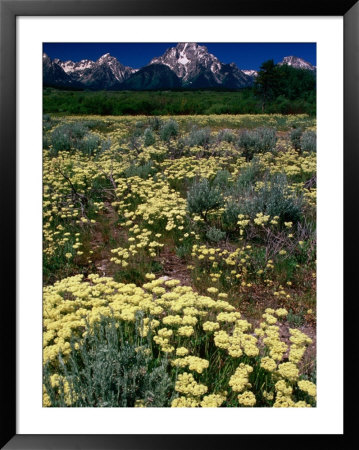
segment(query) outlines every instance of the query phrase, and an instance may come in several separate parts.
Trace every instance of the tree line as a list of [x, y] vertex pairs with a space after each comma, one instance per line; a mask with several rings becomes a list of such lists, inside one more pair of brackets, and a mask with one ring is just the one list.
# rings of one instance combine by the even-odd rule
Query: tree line
[[269, 113], [292, 114], [308, 114], [312, 116], [316, 115], [316, 75], [312, 71], [294, 68], [286, 65], [279, 66], [274, 64], [273, 60], [268, 60], [262, 64], [255, 81], [253, 87], [234, 91], [224, 91], [220, 89], [193, 90], [149, 91], [74, 91], [51, 88], [44, 88], [43, 95], [43, 113], [78, 114], [117, 115], [166, 115], [207, 114], [248, 114]]

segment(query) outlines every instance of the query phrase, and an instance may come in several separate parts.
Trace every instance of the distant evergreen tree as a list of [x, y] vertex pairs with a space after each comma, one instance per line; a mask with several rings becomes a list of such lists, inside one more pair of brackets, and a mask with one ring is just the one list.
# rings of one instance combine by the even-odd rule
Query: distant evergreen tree
[[308, 112], [310, 114], [315, 114], [316, 82], [316, 73], [309, 70], [295, 68], [285, 64], [281, 65], [275, 65], [273, 60], [268, 60], [261, 65], [254, 87], [255, 94], [261, 99], [262, 107], [262, 112], [280, 112], [286, 114], [296, 114], [302, 111]]
[[277, 67], [274, 63], [273, 59], [271, 59], [262, 63], [255, 82], [255, 90], [260, 96], [262, 100], [262, 112], [264, 112], [267, 103], [274, 99], [276, 95], [277, 86], [278, 82], [277, 75]]
[[277, 66], [276, 70], [277, 82], [275, 95], [277, 98], [280, 94], [290, 100], [295, 100], [299, 98], [306, 98], [309, 93], [315, 91], [316, 87], [316, 81], [315, 74], [309, 70], [294, 68], [287, 65], [283, 65], [281, 66]]

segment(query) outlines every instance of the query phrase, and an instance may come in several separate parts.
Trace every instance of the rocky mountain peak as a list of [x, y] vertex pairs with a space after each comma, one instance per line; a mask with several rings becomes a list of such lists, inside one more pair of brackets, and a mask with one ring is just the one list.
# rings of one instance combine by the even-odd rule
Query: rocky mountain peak
[[258, 71], [251, 69], [242, 69], [242, 72], [247, 75], [252, 77], [256, 77], [258, 75]]
[[105, 53], [107, 54], [102, 55], [96, 62], [100, 64], [106, 63], [110, 61], [116, 60], [116, 61], [118, 60], [109, 53]]
[[286, 65], [294, 67], [294, 68], [303, 69], [314, 71], [316, 70], [316, 67], [314, 66], [310, 63], [301, 58], [291, 55], [292, 56], [287, 56], [283, 58], [283, 60], [277, 65]]
[[[192, 79], [200, 74], [200, 72], [207, 71], [216, 74], [221, 68], [221, 63], [215, 56], [209, 53], [207, 48], [196, 43], [189, 43], [179, 43], [174, 47], [167, 49], [165, 53], [161, 56], [153, 58], [150, 62], [150, 64], [162, 64], [168, 66], [181, 79], [183, 83], [191, 83]], [[212, 79], [214, 75], [211, 75]]]
[[186, 51], [186, 49], [191, 50], [193, 51], [199, 47], [200, 47], [197, 43], [191, 42], [193, 43], [178, 43], [175, 48], [181, 52], [184, 51]]
[[72, 79], [68, 76], [59, 64], [54, 61], [45, 53], [43, 53], [43, 81], [44, 85], [64, 87], [65, 86], [75, 86]]

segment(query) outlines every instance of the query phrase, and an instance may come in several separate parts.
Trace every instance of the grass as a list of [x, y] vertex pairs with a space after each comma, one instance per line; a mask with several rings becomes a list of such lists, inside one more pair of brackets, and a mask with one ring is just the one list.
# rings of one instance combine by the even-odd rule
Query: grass
[[[244, 89], [237, 91], [220, 91], [210, 90], [188, 91], [144, 91], [140, 92], [126, 91], [76, 91], [60, 90], [52, 88], [45, 88], [43, 94], [43, 106], [45, 114], [59, 113], [64, 114], [80, 114], [109, 116], [144, 115], [156, 116], [163, 115], [193, 115], [202, 114], [216, 116], [224, 116], [230, 114], [262, 114], [262, 102], [252, 89]], [[306, 113], [315, 116], [315, 91], [313, 95], [302, 98], [293, 98], [284, 105], [275, 101], [267, 105], [265, 113], [298, 114]], [[101, 126], [94, 123], [93, 128], [110, 128], [112, 124]]]

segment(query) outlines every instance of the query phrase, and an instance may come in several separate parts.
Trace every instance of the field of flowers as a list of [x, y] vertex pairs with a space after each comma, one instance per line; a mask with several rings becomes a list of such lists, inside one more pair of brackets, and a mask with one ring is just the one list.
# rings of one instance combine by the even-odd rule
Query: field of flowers
[[314, 407], [316, 402], [316, 120], [306, 115], [232, 115], [155, 117], [137, 116], [46, 116], [43, 121], [43, 318], [44, 406], [143, 407]]

